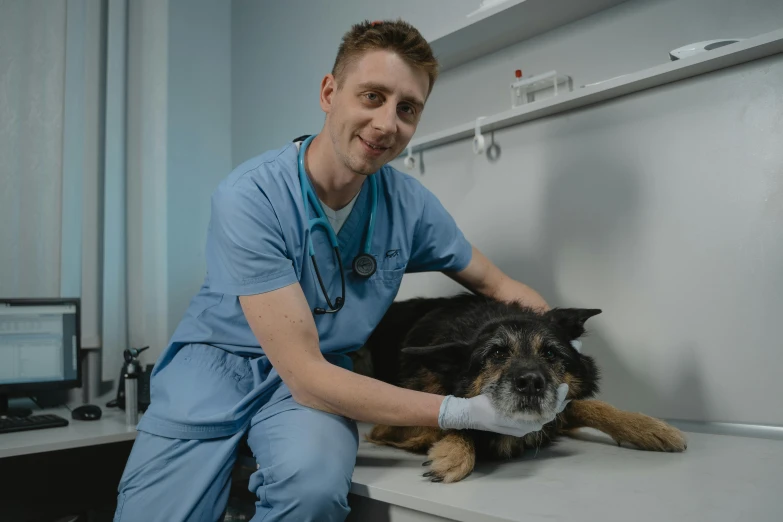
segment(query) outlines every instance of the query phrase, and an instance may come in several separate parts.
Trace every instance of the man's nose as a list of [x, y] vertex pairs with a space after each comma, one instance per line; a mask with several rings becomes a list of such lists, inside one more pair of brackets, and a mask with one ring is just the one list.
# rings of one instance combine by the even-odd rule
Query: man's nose
[[397, 123], [397, 116], [396, 107], [391, 104], [387, 104], [377, 109], [373, 122], [373, 126], [378, 130], [385, 133], [390, 133], [395, 130]]
[[543, 374], [538, 371], [528, 371], [518, 374], [515, 378], [514, 383], [515, 387], [519, 392], [529, 396], [538, 396], [542, 395], [545, 387], [545, 380]]

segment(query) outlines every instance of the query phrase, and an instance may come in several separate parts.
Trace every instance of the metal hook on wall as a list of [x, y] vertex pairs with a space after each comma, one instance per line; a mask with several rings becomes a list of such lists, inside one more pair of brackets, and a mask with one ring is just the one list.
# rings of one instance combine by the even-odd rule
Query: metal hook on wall
[[501, 150], [499, 145], [495, 142], [494, 137], [494, 130], [490, 135], [490, 144], [486, 151], [487, 158], [492, 162], [496, 162], [499, 158], [501, 154]]
[[477, 118], [475, 125], [475, 131], [473, 141], [473, 150], [474, 154], [480, 154], [484, 152], [485, 142], [484, 136], [481, 134], [480, 125], [481, 120], [486, 118], [482, 116]]
[[412, 147], [408, 147], [408, 154], [404, 161], [404, 164], [407, 169], [412, 170], [415, 166], [416, 161], [413, 155]]

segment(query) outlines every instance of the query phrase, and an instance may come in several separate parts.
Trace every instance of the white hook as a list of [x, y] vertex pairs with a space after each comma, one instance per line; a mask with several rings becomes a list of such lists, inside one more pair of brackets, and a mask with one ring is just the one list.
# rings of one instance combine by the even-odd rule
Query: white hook
[[412, 147], [408, 147], [408, 155], [405, 159], [404, 161], [404, 165], [410, 170], [412, 170], [415, 166], [415, 159], [412, 152]]
[[485, 145], [485, 140], [483, 136], [480, 131], [480, 121], [486, 118], [482, 116], [477, 118], [475, 125], [475, 133], [473, 141], [473, 150], [475, 154], [479, 154], [483, 153]]

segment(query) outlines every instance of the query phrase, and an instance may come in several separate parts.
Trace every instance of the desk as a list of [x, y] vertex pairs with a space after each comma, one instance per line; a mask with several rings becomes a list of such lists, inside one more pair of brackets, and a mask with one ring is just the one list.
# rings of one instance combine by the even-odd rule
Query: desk
[[102, 407], [102, 418], [96, 421], [83, 421], [71, 419], [71, 413], [66, 407], [41, 410], [34, 410], [33, 415], [50, 414], [56, 414], [68, 420], [70, 424], [66, 427], [50, 428], [24, 431], [0, 434], [0, 458], [24, 455], [118, 442], [134, 440], [136, 436], [136, 428], [125, 426], [125, 414], [123, 410]]
[[38, 520], [53, 520], [82, 513], [90, 521], [111, 522], [116, 504], [116, 490], [136, 433], [135, 427], [126, 427], [124, 411], [102, 407], [102, 418], [95, 421], [74, 420], [66, 407], [33, 410], [33, 414], [56, 414], [68, 420], [69, 426], [24, 431], [0, 434], [0, 468], [3, 478], [3, 486], [0, 490], [0, 521], [7, 522]]
[[[479, 464], [473, 474], [455, 484], [433, 483], [422, 477], [424, 458], [391, 448], [374, 446], [362, 440], [352, 481], [352, 505], [355, 511], [348, 520], [424, 521], [505, 522], [557, 521], [646, 522], [780, 522], [783, 518], [783, 441], [744, 437], [686, 432], [689, 447], [684, 453], [657, 453], [617, 446], [609, 437], [596, 431], [583, 429], [577, 439], [562, 438], [552, 447], [528, 453], [517, 461]], [[360, 425], [360, 434], [370, 429], [369, 425]]]
[[[688, 432], [689, 450], [679, 454], [648, 452], [617, 446], [605, 435], [585, 428], [577, 439], [563, 438], [553, 447], [530, 453], [515, 461], [478, 465], [473, 474], [457, 484], [436, 484], [422, 477], [422, 457], [390, 448], [380, 447], [361, 441], [352, 482], [350, 501], [354, 510], [348, 520], [427, 521], [503, 522], [539, 520], [625, 522], [637, 518], [643, 522], [673, 521], [684, 522], [780, 522], [783, 518], [783, 497], [780, 492], [783, 481], [783, 441], [746, 437]], [[136, 439], [136, 430], [124, 425], [124, 411], [104, 409], [104, 417], [98, 421], [71, 421], [70, 412], [64, 409], [44, 410], [68, 418], [71, 424], [65, 427], [0, 435], [0, 458], [78, 448]], [[109, 483], [106, 498], [113, 496], [117, 478], [102, 474], [98, 480]], [[360, 423], [360, 433], [366, 433], [371, 426]], [[125, 456], [121, 455], [117, 467], [120, 474]], [[95, 456], [90, 462], [95, 463], [105, 457]], [[49, 495], [58, 488], [52, 486], [47, 490]], [[19, 499], [26, 489], [19, 486]], [[14, 520], [3, 516], [0, 510], [0, 520]]]

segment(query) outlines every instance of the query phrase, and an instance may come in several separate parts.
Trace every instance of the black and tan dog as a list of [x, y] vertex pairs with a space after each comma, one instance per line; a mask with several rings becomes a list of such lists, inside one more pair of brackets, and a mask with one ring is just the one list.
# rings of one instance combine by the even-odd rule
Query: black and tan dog
[[438, 394], [471, 397], [484, 392], [498, 410], [508, 416], [525, 420], [552, 419], [557, 407], [557, 387], [564, 382], [569, 385], [568, 407], [540, 431], [519, 438], [478, 430], [444, 430], [427, 427], [375, 426], [366, 438], [371, 442], [428, 455], [426, 476], [437, 482], [457, 482], [472, 472], [476, 459], [499, 459], [518, 457], [525, 448], [537, 448], [548, 444], [558, 435], [582, 427], [595, 428], [609, 435], [619, 444], [627, 442], [641, 449], [659, 451], [683, 451], [686, 447], [685, 438], [680, 431], [664, 422], [642, 414], [622, 411], [602, 401], [591, 399], [598, 391], [599, 371], [592, 357], [580, 354], [570, 343], [585, 334], [584, 321], [602, 311], [595, 309], [553, 309], [542, 315], [517, 304], [504, 303], [471, 294], [461, 294], [453, 297], [412, 299], [394, 302], [363, 348], [355, 357], [356, 371], [402, 387]]

